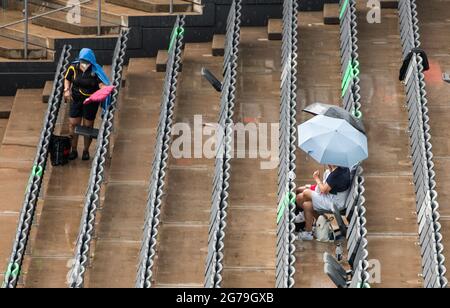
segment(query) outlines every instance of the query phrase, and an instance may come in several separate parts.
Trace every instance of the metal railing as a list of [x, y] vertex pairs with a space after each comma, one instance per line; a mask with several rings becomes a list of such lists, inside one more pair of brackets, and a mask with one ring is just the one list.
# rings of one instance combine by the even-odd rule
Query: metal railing
[[278, 177], [277, 245], [276, 280], [276, 288], [291, 288], [294, 286], [295, 262], [295, 226], [294, 222], [295, 216], [296, 198], [295, 191], [296, 187], [295, 183], [297, 136], [296, 137], [297, 127], [296, 117], [297, 97], [297, 71], [298, 45], [298, 4], [296, 0], [285, 0], [283, 8], [283, 28], [282, 59], [281, 94], [280, 127], [280, 161]]
[[[435, 176], [428, 110], [428, 105], [422, 55], [413, 54], [409, 64], [405, 80], [404, 80], [409, 118], [409, 130], [414, 179], [419, 228], [424, 284], [425, 288], [446, 288], [448, 284], [446, 277], [446, 268], [444, 264], [445, 259], [443, 252], [440, 218], [437, 197]], [[404, 60], [414, 48], [420, 47], [420, 39], [418, 22], [415, 0], [399, 0], [400, 28]]]
[[340, 34], [341, 65], [342, 81], [342, 91], [343, 107], [359, 118], [363, 117], [360, 111], [361, 106], [360, 99], [360, 86], [359, 71], [357, 30], [356, 3], [354, 0], [340, 0], [340, 25], [341, 29]]
[[[30, 16], [30, 5], [37, 4], [32, 0], [23, 0], [23, 11], [24, 17], [23, 19], [8, 23], [0, 26], [0, 30], [6, 28], [20, 24], [24, 23], [24, 36], [23, 40], [24, 52], [24, 58], [28, 60], [29, 40], [29, 23], [34, 20], [54, 14], [60, 12], [72, 9], [79, 7], [81, 11], [81, 6], [91, 2], [95, 0], [88, 0], [80, 1], [76, 3], [64, 6], [55, 3], [54, 6], [59, 6], [61, 7], [53, 8], [46, 12]], [[100, 36], [102, 35], [102, 0], [98, 0], [97, 9], [97, 35]], [[42, 2], [46, 5], [50, 5], [52, 3]], [[45, 6], [45, 8], [51, 8], [46, 6]]]
[[37, 150], [26, 191], [22, 210], [19, 218], [15, 241], [13, 244], [11, 256], [3, 282], [2, 288], [15, 288], [18, 282], [26, 250], [39, 197], [43, 183], [49, 152], [50, 142], [56, 126], [59, 112], [63, 98], [64, 74], [69, 66], [69, 62], [71, 46], [65, 45], [62, 50], [56, 71], [53, 83], [53, 87], [48, 104], [48, 109], [45, 117], [40, 139], [37, 146]]
[[[342, 93], [343, 107], [354, 114], [358, 118], [362, 119], [361, 104], [358, 52], [356, 0], [340, 0], [340, 34], [342, 89]], [[348, 227], [347, 238], [347, 248], [350, 262], [353, 266], [353, 279], [350, 287], [367, 287], [371, 275], [367, 272], [369, 267], [367, 246], [368, 246], [365, 214], [366, 214], [364, 191], [364, 180], [362, 167], [358, 167], [355, 175], [357, 178], [352, 189], [356, 194], [355, 198], [356, 208], [347, 207], [347, 217], [352, 217]], [[353, 214], [349, 213], [353, 209]]]
[[166, 171], [168, 163], [175, 104], [179, 73], [181, 69], [182, 61], [182, 53], [184, 33], [185, 16], [178, 16], [174, 26], [170, 42], [169, 53], [161, 103], [159, 122], [150, 182], [146, 216], [145, 220], [143, 237], [136, 281], [135, 288], [149, 288], [152, 286], [153, 269], [157, 252], [157, 240], [164, 189], [166, 178]]
[[82, 288], [84, 284], [84, 277], [90, 258], [90, 246], [94, 234], [96, 215], [97, 210], [100, 205], [100, 193], [102, 185], [105, 168], [105, 164], [110, 147], [110, 138], [113, 130], [115, 113], [117, 109], [122, 77], [123, 67], [125, 59], [129, 32], [129, 28], [123, 28], [118, 39], [113, 58], [112, 71], [111, 76], [112, 84], [115, 88], [111, 96], [111, 102], [104, 114], [97, 140], [97, 144], [96, 153], [93, 161], [86, 194], [85, 202], [81, 220], [78, 238], [72, 267], [69, 274], [69, 287], [74, 288]]
[[212, 203], [208, 244], [208, 253], [206, 263], [204, 287], [209, 288], [220, 288], [222, 283], [222, 278], [224, 251], [224, 243], [227, 214], [230, 180], [232, 150], [234, 150], [232, 144], [234, 125], [233, 119], [234, 113], [236, 91], [238, 56], [240, 40], [240, 33], [242, 2], [241, 0], [234, 0], [231, 6], [227, 21], [227, 25], [223, 71], [223, 82], [219, 120], [219, 135], [216, 154], [215, 173], [213, 182]]

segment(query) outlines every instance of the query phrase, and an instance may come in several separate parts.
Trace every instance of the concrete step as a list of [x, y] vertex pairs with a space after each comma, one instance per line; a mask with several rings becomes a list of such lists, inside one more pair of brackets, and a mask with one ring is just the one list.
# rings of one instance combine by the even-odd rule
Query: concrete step
[[398, 0], [380, 0], [381, 6], [381, 8], [388, 8], [397, 9], [398, 7]]
[[8, 121], [8, 119], [0, 119], [0, 143], [1, 143], [3, 139], [4, 133], [5, 132]]
[[0, 99], [0, 119], [8, 119], [10, 116], [11, 111], [14, 100], [14, 97], [5, 97], [1, 96]]
[[[54, 49], [55, 43], [54, 44], [55, 38], [61, 37], [74, 38], [77, 36], [63, 32], [59, 31], [38, 26], [31, 23], [29, 26], [29, 43], [32, 44], [49, 49]], [[21, 23], [7, 28], [0, 29], [0, 35], [16, 40], [23, 41], [24, 37], [24, 25], [25, 24]], [[7, 14], [2, 15], [0, 20], [2, 24], [10, 23], [22, 19], [22, 12], [12, 10], [8, 10]]]
[[[147, 12], [169, 12], [169, 1], [165, 0], [106, 0], [106, 2], [130, 8]], [[192, 12], [192, 5], [187, 2], [179, 0], [174, 0], [174, 12]]]
[[42, 99], [43, 103], [47, 104], [51, 95], [53, 88], [53, 81], [47, 81], [45, 84], [45, 86], [42, 93]]
[[166, 50], [159, 50], [156, 59], [156, 68], [157, 72], [165, 72], [167, 67], [168, 55], [168, 51]]
[[[91, 288], [123, 288], [134, 287], [134, 277], [126, 273], [134, 270], [136, 257], [135, 252], [139, 250], [142, 227], [142, 216], [145, 212], [146, 196], [156, 138], [155, 134], [157, 130], [160, 102], [160, 97], [165, 76], [155, 71], [155, 58], [131, 58], [129, 64], [128, 88], [123, 93], [120, 105], [120, 123], [117, 129], [117, 137], [109, 172], [109, 181], [105, 186], [106, 195], [103, 210], [98, 223], [97, 229], [98, 239], [92, 247], [95, 252], [90, 269], [86, 275], [88, 282], [84, 287]], [[124, 245], [111, 245], [112, 241], [128, 239], [132, 243], [125, 246], [129, 253], [123, 254]], [[133, 202], [137, 207], [122, 208], [123, 202], [128, 203]], [[116, 215], [119, 207], [121, 215]], [[112, 277], [121, 277], [121, 279], [112, 279]], [[141, 142], [145, 139], [149, 142]]]
[[[33, 12], [37, 14], [42, 13], [47, 9], [56, 9], [67, 6], [67, 0], [51, 0], [47, 1], [37, 0], [29, 0], [30, 4], [34, 8]], [[126, 26], [126, 24], [122, 24], [122, 14], [117, 12], [116, 8], [110, 8], [112, 7], [116, 7], [115, 5], [109, 4], [102, 0], [102, 21], [118, 25], [122, 25]], [[97, 11], [98, 1], [91, 1], [80, 6], [81, 10], [81, 15], [88, 18], [96, 19], [98, 14]], [[122, 7], [122, 9], [127, 9]], [[137, 11], [133, 13], [138, 13]]]
[[[43, 117], [47, 108], [46, 106], [42, 106], [40, 97], [43, 89], [18, 89], [13, 102], [8, 125], [2, 147], [6, 143], [17, 146], [30, 146], [35, 147], [39, 138], [43, 122]], [[37, 134], [33, 135], [31, 130], [38, 130]]]
[[216, 34], [213, 36], [212, 47], [212, 55], [215, 56], [224, 56], [225, 37], [225, 35]]
[[[167, 65], [168, 59], [168, 51], [166, 50], [159, 50], [156, 59], [156, 71], [159, 72], [166, 72]], [[182, 72], [183, 68], [183, 63], [181, 63], [179, 71]], [[186, 44], [187, 47], [190, 44]], [[183, 57], [183, 52], [181, 56]]]
[[[11, 246], [16, 234], [17, 223], [20, 211], [22, 209], [24, 194], [29, 179], [36, 151], [36, 146], [40, 137], [43, 121], [47, 107], [41, 103], [40, 94], [43, 89], [31, 89], [27, 90], [19, 89], [16, 94], [11, 112], [0, 148], [0, 196], [0, 214], [1, 229], [0, 236], [0, 260], [7, 260], [11, 251]], [[6, 262], [0, 262], [0, 273], [5, 273]]]
[[[48, 28], [54, 29], [60, 31], [77, 35], [93, 35], [97, 34], [97, 20], [93, 18], [82, 16], [80, 18], [80, 22], [78, 23], [69, 22], [67, 18], [67, 12], [56, 12], [56, 13], [35, 19], [32, 22], [33, 24]], [[102, 22], [102, 34], [118, 34], [120, 30], [120, 26], [103, 21]]]
[[323, 9], [324, 17], [324, 24], [329, 25], [333, 25], [340, 24], [340, 20], [339, 18], [340, 12], [340, 8], [339, 4], [330, 3], [326, 3], [325, 5], [324, 3], [324, 11]]
[[128, 66], [124, 66], [123, 68], [122, 77], [122, 85], [121, 85], [122, 87], [126, 87], [127, 83], [128, 71]]
[[[53, 29], [44, 27], [31, 23], [29, 25], [29, 43], [37, 46], [46, 48], [51, 50], [55, 50], [55, 40], [60, 38], [69, 39], [92, 38], [97, 36], [93, 35], [77, 35]], [[24, 24], [20, 23], [6, 28], [0, 29], [0, 36], [3, 36], [20, 41], [24, 39]], [[22, 19], [22, 13], [18, 11], [13, 11], [9, 10], [8, 13], [0, 16], [0, 20], [1, 24], [5, 24]], [[108, 39], [116, 35], [107, 35], [102, 37], [102, 39]]]
[[[10, 59], [24, 59], [24, 46], [23, 41], [20, 41], [4, 37], [0, 37], [0, 57]], [[28, 45], [28, 59], [32, 59], [34, 60], [39, 59], [43, 59], [47, 58], [47, 49], [33, 45]]]
[[281, 40], [282, 38], [282, 30], [283, 24], [281, 19], [269, 19], [268, 24], [268, 39], [271, 40]]

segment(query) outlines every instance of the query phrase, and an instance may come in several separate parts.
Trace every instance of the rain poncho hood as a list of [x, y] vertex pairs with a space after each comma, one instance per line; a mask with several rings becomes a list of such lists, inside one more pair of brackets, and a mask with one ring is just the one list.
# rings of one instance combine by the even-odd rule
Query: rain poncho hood
[[[77, 60], [72, 63], [74, 64], [78, 64], [81, 60], [89, 62], [91, 64], [92, 70], [98, 77], [104, 85], [109, 86], [110, 82], [108, 77], [101, 66], [97, 63], [94, 51], [88, 48], [83, 48], [80, 52]], [[102, 104], [103, 113], [105, 112], [111, 103], [111, 97], [108, 97]]]

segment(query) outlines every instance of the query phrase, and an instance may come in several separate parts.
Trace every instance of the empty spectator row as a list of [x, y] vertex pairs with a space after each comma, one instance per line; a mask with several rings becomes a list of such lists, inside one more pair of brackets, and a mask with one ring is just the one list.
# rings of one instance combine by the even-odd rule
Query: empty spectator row
[[212, 203], [209, 234], [208, 245], [208, 254], [206, 262], [205, 281], [205, 287], [210, 288], [215, 288], [220, 287], [223, 279], [222, 277], [224, 254], [224, 244], [229, 192], [231, 173], [231, 160], [233, 148], [232, 143], [234, 127], [233, 122], [236, 92], [238, 56], [240, 37], [241, 11], [242, 7], [241, 0], [237, 0], [232, 3], [228, 17], [225, 41], [222, 88], [219, 120], [220, 134], [216, 151], [216, 157], [212, 198]]
[[425, 60], [424, 55], [420, 49], [420, 38], [415, 0], [399, 0], [399, 9], [401, 38], [403, 47], [404, 69], [401, 78], [405, 84], [406, 100], [409, 116], [409, 131], [415, 190], [416, 194], [416, 208], [418, 216], [420, 243], [421, 249], [424, 284], [426, 288], [445, 288], [448, 282], [445, 276], [446, 269], [444, 265], [444, 260], [441, 230], [439, 207], [437, 200], [436, 184], [430, 130], [426, 93], [426, 86], [423, 71], [424, 73]]

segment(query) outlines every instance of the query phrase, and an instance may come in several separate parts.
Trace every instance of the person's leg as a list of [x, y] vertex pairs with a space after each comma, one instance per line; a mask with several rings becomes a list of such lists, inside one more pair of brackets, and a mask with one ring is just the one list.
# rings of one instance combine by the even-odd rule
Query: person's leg
[[[84, 140], [84, 152], [89, 152], [90, 147], [92, 143], [92, 138], [90, 137], [86, 137], [85, 135]], [[83, 126], [90, 128], [93, 128], [94, 126], [94, 121], [90, 121], [86, 119], [84, 119], [83, 122]]]
[[306, 186], [300, 186], [302, 187], [298, 187], [296, 190], [296, 195], [303, 193], [304, 191], [308, 189], [308, 187]]
[[303, 209], [303, 201], [304, 203], [303, 193], [299, 193], [301, 194], [297, 194], [296, 199], [296, 204], [298, 208]]
[[305, 201], [302, 206], [304, 210], [305, 226], [305, 231], [301, 232], [300, 231], [299, 237], [298, 235], [299, 240], [306, 241], [311, 241], [314, 239], [313, 230], [313, 226], [315, 214], [314, 213], [313, 206], [311, 201]]
[[[85, 127], [92, 128], [94, 127], [94, 123], [96, 118], [99, 107], [99, 103], [90, 103], [92, 104], [83, 105], [83, 124]], [[92, 138], [90, 137], [86, 137], [85, 135], [84, 140], [84, 144], [83, 157], [82, 159], [86, 161], [90, 159], [89, 150], [92, 143]]]
[[310, 203], [312, 201], [312, 197], [313, 191], [307, 189], [302, 193], [297, 195], [296, 199], [296, 203], [297, 207], [301, 209], [301, 212], [297, 215], [295, 219], [295, 223], [301, 223], [305, 222], [306, 218], [305, 205], [306, 203]]
[[312, 232], [313, 228], [313, 225], [315, 217], [316, 216], [314, 211], [312, 202], [310, 201], [306, 202], [304, 202], [303, 206], [305, 218], [305, 223], [306, 223], [305, 227], [305, 231], [310, 232]]
[[314, 192], [308, 189], [304, 191], [303, 196], [304, 202], [311, 202], [313, 197], [312, 197]]
[[71, 138], [72, 138], [71, 147], [71, 152], [69, 156], [69, 160], [74, 160], [78, 158], [78, 154], [77, 150], [78, 144], [78, 135], [75, 134], [75, 130], [76, 126], [80, 125], [82, 121], [83, 112], [82, 107], [82, 102], [74, 98], [70, 104], [69, 116], [70, 118], [69, 122]]
[[308, 189], [301, 193], [296, 196], [296, 203], [299, 208], [303, 209], [303, 203], [305, 202], [312, 201], [312, 196], [314, 192]]
[[70, 118], [69, 121], [69, 127], [71, 138], [71, 153], [69, 159], [72, 160], [76, 159], [78, 156], [77, 152], [78, 142], [78, 135], [75, 134], [75, 130], [76, 126], [81, 124], [82, 120], [81, 118], [77, 117], [75, 118]]

